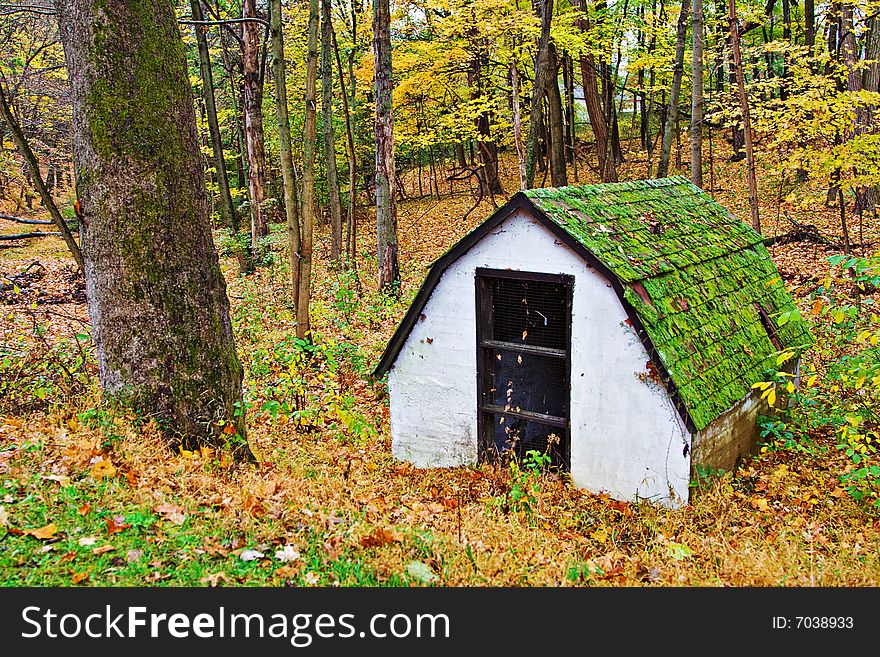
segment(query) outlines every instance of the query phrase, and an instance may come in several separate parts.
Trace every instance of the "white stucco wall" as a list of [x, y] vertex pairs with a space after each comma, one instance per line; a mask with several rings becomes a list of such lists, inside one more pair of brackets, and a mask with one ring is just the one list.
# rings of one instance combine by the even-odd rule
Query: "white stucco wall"
[[649, 357], [633, 329], [625, 323], [627, 316], [610, 284], [546, 229], [521, 211], [507, 220], [457, 260], [444, 273], [401, 350], [389, 374], [389, 383], [393, 455], [421, 467], [444, 467], [475, 463], [477, 456], [476, 336], [475, 325], [475, 269], [480, 267], [573, 275], [571, 393], [571, 473], [574, 484], [595, 492], [606, 491], [618, 499], [648, 498], [672, 505], [688, 498], [690, 436], [664, 389], [646, 377]]

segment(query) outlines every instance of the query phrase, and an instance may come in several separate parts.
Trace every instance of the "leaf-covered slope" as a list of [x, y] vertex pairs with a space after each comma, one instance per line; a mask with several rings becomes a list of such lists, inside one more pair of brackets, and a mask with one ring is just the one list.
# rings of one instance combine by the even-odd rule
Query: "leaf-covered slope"
[[[703, 428], [747, 393], [752, 383], [763, 379], [763, 371], [776, 365], [775, 356], [783, 349], [801, 350], [813, 341], [806, 324], [798, 312], [758, 234], [681, 176], [664, 179], [549, 189], [535, 189], [524, 192], [536, 207], [590, 251], [623, 285], [625, 298], [635, 309], [697, 429]], [[761, 314], [762, 308], [769, 320], [769, 333]]]

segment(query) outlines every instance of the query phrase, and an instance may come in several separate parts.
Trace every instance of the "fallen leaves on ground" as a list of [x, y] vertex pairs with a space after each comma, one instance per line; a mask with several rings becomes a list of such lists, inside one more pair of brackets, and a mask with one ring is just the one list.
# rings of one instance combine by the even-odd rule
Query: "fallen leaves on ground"
[[117, 471], [114, 465], [108, 460], [101, 458], [96, 461], [90, 470], [90, 474], [92, 478], [98, 481], [115, 477]]
[[182, 525], [186, 519], [185, 508], [174, 504], [166, 503], [156, 507], [155, 511], [164, 517], [164, 519], [175, 525]]
[[211, 587], [217, 587], [221, 581], [228, 583], [229, 580], [226, 573], [221, 571], [207, 576], [200, 579], [200, 583], [207, 584]]

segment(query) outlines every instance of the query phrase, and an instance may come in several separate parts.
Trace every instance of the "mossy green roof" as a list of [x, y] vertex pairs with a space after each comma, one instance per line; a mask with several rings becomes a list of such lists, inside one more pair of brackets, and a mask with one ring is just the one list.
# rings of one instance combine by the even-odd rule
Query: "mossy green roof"
[[[585, 248], [618, 279], [624, 291], [624, 298], [632, 305], [697, 429], [702, 429], [749, 392], [753, 383], [764, 379], [764, 370], [776, 368], [776, 357], [783, 349], [802, 350], [813, 340], [764, 245], [761, 236], [684, 177], [529, 190], [524, 193], [534, 205]], [[761, 319], [761, 308], [769, 315], [776, 341], [775, 345]]]

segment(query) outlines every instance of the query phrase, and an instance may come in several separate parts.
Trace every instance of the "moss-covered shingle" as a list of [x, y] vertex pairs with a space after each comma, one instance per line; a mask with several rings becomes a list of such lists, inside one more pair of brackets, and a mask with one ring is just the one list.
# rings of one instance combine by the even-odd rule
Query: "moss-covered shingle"
[[[759, 235], [683, 177], [525, 191], [525, 195], [542, 212], [588, 250], [622, 283], [625, 299], [633, 306], [698, 430], [703, 428], [748, 393], [752, 384], [763, 379], [765, 370], [776, 367], [775, 356], [784, 349], [799, 351], [813, 342], [808, 329], [783, 283]], [[760, 309], [765, 311], [775, 330], [775, 345], [762, 321]]]

